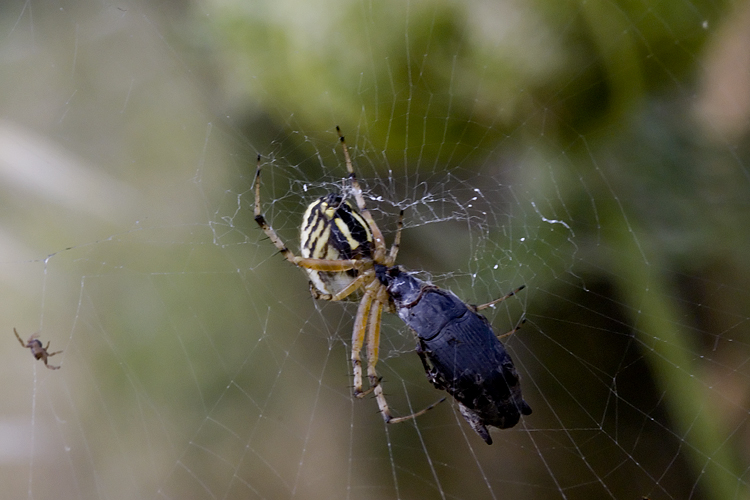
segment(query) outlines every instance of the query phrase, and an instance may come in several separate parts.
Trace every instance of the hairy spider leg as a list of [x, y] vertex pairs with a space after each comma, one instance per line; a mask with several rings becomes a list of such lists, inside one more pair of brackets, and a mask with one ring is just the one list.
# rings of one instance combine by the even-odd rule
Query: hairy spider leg
[[384, 262], [386, 249], [383, 235], [366, 206], [363, 194], [355, 173], [353, 167], [351, 159], [345, 139], [338, 125], [336, 129], [342, 144], [346, 166], [348, 171], [356, 201], [361, 214], [370, 226], [373, 236], [375, 247], [373, 258], [376, 262]]
[[[354, 367], [355, 385], [355, 394], [359, 399], [373, 391], [379, 408], [385, 423], [394, 424], [410, 420], [422, 415], [444, 401], [445, 397], [421, 410], [406, 416], [398, 417], [393, 417], [382, 388], [381, 379], [376, 370], [379, 353], [380, 328], [383, 305], [388, 300], [385, 289], [379, 282], [373, 281], [368, 287], [360, 306], [355, 324], [352, 351], [352, 359]], [[362, 370], [360, 354], [365, 334], [365, 327], [367, 336], [367, 370], [370, 387], [367, 391], [362, 391]], [[370, 318], [364, 318], [367, 314]]]
[[475, 312], [477, 312], [487, 308], [503, 301], [515, 295], [520, 291], [526, 287], [523, 285], [514, 290], [499, 298], [487, 303], [478, 306], [474, 306]]
[[15, 334], [16, 337], [21, 345], [25, 348], [27, 347], [26, 343], [22, 340], [15, 327], [13, 330]]
[[363, 377], [361, 355], [361, 351], [365, 341], [366, 335], [367, 321], [370, 315], [373, 299], [369, 286], [360, 302], [354, 324], [351, 351], [351, 359], [353, 367], [354, 385], [354, 396], [360, 399], [373, 390], [371, 387], [367, 392], [363, 391]]
[[400, 210], [400, 211], [397, 223], [397, 230], [391, 248], [385, 261], [385, 267], [392, 267], [395, 263], [398, 252], [400, 248], [401, 235], [403, 227], [403, 222], [404, 210]]
[[498, 339], [501, 339], [509, 336], [512, 335], [521, 329], [522, 325], [526, 323], [526, 319], [524, 316], [516, 325], [512, 330], [504, 334], [498, 335], [496, 335]]
[[[273, 243], [286, 260], [295, 265], [300, 267], [317, 271], [330, 272], [336, 272], [354, 269], [360, 270], [366, 267], [371, 261], [362, 259], [360, 260], [350, 259], [346, 260], [332, 259], [323, 259], [305, 258], [297, 256], [286, 246], [282, 240], [267, 222], [264, 216], [261, 212], [260, 189], [261, 170], [260, 165], [260, 155], [258, 155], [258, 164], [255, 177], [255, 220], [266, 235]], [[341, 300], [355, 291], [358, 287], [347, 286], [345, 289], [333, 296], [322, 295], [318, 297], [324, 300]]]

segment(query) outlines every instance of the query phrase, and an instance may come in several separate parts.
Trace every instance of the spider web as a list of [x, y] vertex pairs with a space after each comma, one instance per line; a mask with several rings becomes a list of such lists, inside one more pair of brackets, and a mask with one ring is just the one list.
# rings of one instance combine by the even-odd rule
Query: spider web
[[[677, 0], [669, 2], [326, 2], [28, 2], [3, 3], [0, 30], [3, 70], [0, 166], [2, 177], [3, 375], [6, 385], [0, 416], [1, 498], [496, 498], [739, 499], [748, 497], [748, 360], [748, 96], [750, 11], [745, 5]], [[343, 128], [368, 205], [390, 244], [400, 208], [406, 213], [399, 263], [471, 303], [485, 303], [525, 284], [524, 291], [484, 312], [499, 334], [526, 320], [521, 330], [502, 340], [520, 372], [524, 397], [534, 410], [512, 429], [493, 431], [489, 447], [468, 427], [451, 398], [418, 419], [397, 425], [384, 425], [374, 400], [352, 398], [350, 343], [356, 303], [327, 303], [311, 299], [304, 275], [284, 260], [253, 222], [255, 156], [263, 155], [262, 209], [283, 240], [296, 252], [300, 218], [307, 203], [330, 191], [346, 191], [345, 166], [335, 126]], [[420, 410], [444, 396], [430, 385], [414, 352], [414, 338], [396, 316], [384, 315], [379, 370], [390, 406], [397, 416]], [[49, 372], [13, 339], [14, 326], [25, 339], [38, 330], [63, 368]]]

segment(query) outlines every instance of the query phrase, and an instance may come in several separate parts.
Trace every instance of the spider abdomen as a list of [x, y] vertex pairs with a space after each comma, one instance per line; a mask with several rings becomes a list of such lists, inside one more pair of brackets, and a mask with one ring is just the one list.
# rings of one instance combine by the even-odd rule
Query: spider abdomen
[[[368, 224], [353, 206], [337, 194], [331, 193], [314, 201], [307, 207], [300, 230], [300, 252], [303, 258], [332, 260], [371, 259], [373, 244], [372, 233]], [[311, 269], [305, 269], [314, 289], [322, 295], [335, 295], [354, 281], [358, 275], [357, 269], [342, 271], [330, 272]]]

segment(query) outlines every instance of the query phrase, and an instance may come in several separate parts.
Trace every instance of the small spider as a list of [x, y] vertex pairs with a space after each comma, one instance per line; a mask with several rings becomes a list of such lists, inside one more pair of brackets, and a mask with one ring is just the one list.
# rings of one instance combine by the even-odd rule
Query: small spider
[[48, 353], [47, 350], [49, 348], [50, 342], [44, 348], [41, 341], [38, 339], [39, 333], [32, 334], [26, 343], [22, 340], [15, 328], [14, 327], [14, 332], [20, 344], [25, 348], [30, 349], [36, 360], [43, 359], [45, 366], [49, 369], [58, 369], [61, 367], [59, 366], [48, 365], [48, 358], [62, 352], [63, 351], [57, 351], [52, 353]]

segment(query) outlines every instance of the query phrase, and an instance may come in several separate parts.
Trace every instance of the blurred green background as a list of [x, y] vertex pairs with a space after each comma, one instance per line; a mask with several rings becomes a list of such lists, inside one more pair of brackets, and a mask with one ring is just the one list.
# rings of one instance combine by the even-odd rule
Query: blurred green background
[[[0, 168], [2, 308], [4, 396], [0, 402], [0, 498], [524, 498], [711, 499], [748, 498], [750, 382], [748, 258], [750, 179], [750, 2], [507, 1], [314, 2], [168, 1], [35, 2], [7, 1], [0, 8]], [[391, 240], [399, 207], [407, 212], [399, 262], [473, 303], [484, 303], [524, 283], [527, 290], [486, 314], [500, 333], [526, 317], [524, 328], [504, 341], [522, 376], [524, 395], [535, 411], [512, 430], [495, 431], [489, 448], [468, 427], [451, 401], [413, 422], [386, 427], [373, 400], [352, 398], [348, 347], [356, 305], [314, 303], [302, 273], [284, 261], [252, 221], [254, 157], [263, 155], [263, 210], [283, 239], [296, 250], [297, 227], [306, 203], [340, 186], [345, 170], [334, 126], [342, 126], [376, 219]], [[402, 415], [442, 397], [428, 383], [413, 351], [414, 341], [396, 317], [385, 316], [380, 368], [391, 407]], [[15, 326], [24, 338], [39, 330], [63, 369], [48, 372], [11, 335]]]

